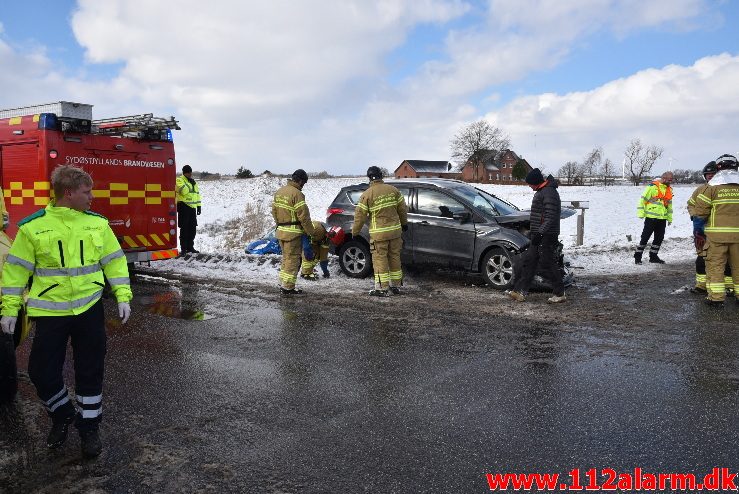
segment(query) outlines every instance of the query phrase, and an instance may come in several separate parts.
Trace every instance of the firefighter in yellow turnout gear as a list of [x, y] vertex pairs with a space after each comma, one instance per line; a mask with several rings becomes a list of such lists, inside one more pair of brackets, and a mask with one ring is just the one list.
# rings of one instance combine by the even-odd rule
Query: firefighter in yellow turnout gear
[[[695, 286], [691, 289], [691, 293], [706, 293], [706, 266], [705, 262], [708, 252], [710, 243], [704, 235], [694, 232], [694, 241], [696, 249], [696, 281]], [[708, 187], [707, 183], [696, 188], [688, 201], [687, 208], [692, 220], [696, 215], [696, 201], [699, 195], [703, 193]], [[719, 170], [715, 161], [710, 161], [703, 169], [703, 177], [708, 183]], [[727, 262], [724, 274], [724, 280], [727, 288], [727, 292], [733, 292], [733, 280], [729, 264]]]
[[312, 238], [304, 235], [303, 242], [303, 252], [301, 268], [301, 278], [317, 281], [318, 277], [314, 270], [317, 265], [320, 265], [324, 278], [329, 278], [328, 264], [329, 242], [324, 224], [317, 221], [312, 221], [314, 229], [314, 234]]
[[[106, 218], [89, 210], [92, 199], [92, 178], [84, 170], [70, 166], [57, 166], [50, 177], [56, 199], [49, 206], [18, 222], [19, 229], [3, 267], [2, 284], [2, 317], [0, 325], [5, 333], [12, 332], [22, 301], [23, 292], [32, 277], [32, 282], [27, 304], [28, 315], [36, 319], [36, 328], [28, 364], [29, 376], [53, 423], [47, 439], [48, 448], [58, 448], [66, 439], [69, 425], [74, 422], [80, 434], [83, 456], [97, 456], [103, 450], [97, 430], [102, 417], [102, 395], [106, 338], [102, 295], [106, 278], [118, 303], [119, 316], [125, 324], [130, 314], [131, 291], [126, 257]], [[69, 339], [72, 347], [74, 360], [76, 406], [67, 390], [62, 373]]]
[[708, 186], [696, 199], [695, 215], [693, 221], [695, 234], [705, 236], [710, 242], [706, 263], [707, 281], [706, 279], [707, 297], [706, 302], [710, 305], [722, 306], [726, 295], [726, 286], [724, 272], [727, 260], [730, 264], [734, 275], [733, 286], [735, 296], [738, 292], [737, 277], [739, 270], [739, 175], [737, 158], [730, 155], [723, 155], [715, 161], [719, 172], [709, 181]]
[[369, 187], [361, 196], [356, 208], [354, 221], [351, 234], [356, 237], [369, 219], [370, 249], [372, 256], [374, 275], [374, 289], [370, 291], [370, 295], [379, 296], [388, 296], [388, 287], [393, 294], [399, 294], [403, 278], [400, 256], [402, 245], [402, 232], [407, 230], [407, 207], [403, 195], [394, 187], [383, 182], [381, 170], [376, 166], [370, 166], [367, 172], [370, 183]]
[[277, 226], [276, 236], [280, 243], [282, 254], [282, 261], [279, 274], [280, 290], [283, 295], [289, 295], [301, 293], [295, 286], [301, 263], [302, 237], [305, 233], [309, 237], [313, 237], [315, 233], [309, 210], [302, 189], [308, 180], [307, 172], [299, 168], [293, 173], [291, 178], [286, 185], [276, 191], [272, 206], [272, 214]]

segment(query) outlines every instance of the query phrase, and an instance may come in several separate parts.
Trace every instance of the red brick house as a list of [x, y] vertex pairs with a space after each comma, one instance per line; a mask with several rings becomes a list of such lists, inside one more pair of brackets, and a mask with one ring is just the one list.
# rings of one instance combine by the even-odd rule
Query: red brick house
[[462, 174], [456, 165], [447, 161], [404, 160], [394, 171], [394, 178], [409, 178], [430, 177], [454, 179], [462, 179]]
[[513, 169], [517, 162], [521, 162], [524, 166], [527, 174], [533, 168], [526, 160], [520, 157], [512, 150], [506, 149], [500, 152], [490, 151], [485, 151], [478, 153], [483, 157], [479, 160], [472, 158], [466, 162], [462, 170], [462, 180], [467, 182], [484, 183], [511, 184], [525, 184], [523, 179], [515, 179], [512, 175]]

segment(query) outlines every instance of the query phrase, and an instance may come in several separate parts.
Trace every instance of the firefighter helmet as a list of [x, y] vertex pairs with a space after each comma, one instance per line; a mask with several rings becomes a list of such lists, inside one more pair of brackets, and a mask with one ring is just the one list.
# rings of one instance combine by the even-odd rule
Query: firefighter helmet
[[730, 169], [737, 170], [739, 164], [736, 157], [728, 154], [725, 154], [720, 156], [720, 157], [716, 159], [716, 165], [718, 170], [725, 170]]
[[302, 169], [298, 169], [293, 172], [292, 177], [291, 177], [293, 181], [306, 183], [308, 180], [308, 176], [306, 172]]
[[712, 175], [714, 174], [719, 170], [715, 161], [712, 161], [707, 164], [703, 167], [702, 173], [703, 177], [707, 179], [706, 175]]
[[371, 180], [378, 180], [383, 178], [383, 174], [381, 169], [379, 167], [375, 166], [370, 166], [367, 171], [367, 177]]

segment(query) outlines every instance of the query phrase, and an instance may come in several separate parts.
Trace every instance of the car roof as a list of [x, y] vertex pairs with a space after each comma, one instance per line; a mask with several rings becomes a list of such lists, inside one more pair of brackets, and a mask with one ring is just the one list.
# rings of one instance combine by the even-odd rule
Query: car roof
[[[472, 185], [466, 182], [459, 180], [428, 177], [421, 178], [409, 178], [401, 179], [391, 178], [382, 180], [386, 183], [392, 185], [431, 185], [443, 188], [473, 187]], [[368, 186], [368, 182], [364, 182], [344, 187], [344, 189], [364, 188], [364, 187]]]

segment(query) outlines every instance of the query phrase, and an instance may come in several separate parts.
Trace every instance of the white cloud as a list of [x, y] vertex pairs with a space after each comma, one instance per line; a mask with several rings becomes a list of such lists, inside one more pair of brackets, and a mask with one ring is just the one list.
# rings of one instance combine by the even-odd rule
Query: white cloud
[[[460, 0], [382, 0], [270, 1], [166, 2], [159, 0], [80, 0], [72, 18], [72, 28], [85, 54], [87, 67], [61, 67], [42, 47], [22, 48], [4, 43], [0, 29], [0, 87], [14, 89], [0, 93], [1, 107], [64, 99], [95, 104], [95, 117], [147, 112], [179, 117], [183, 130], [175, 133], [179, 161], [201, 169], [233, 173], [242, 164], [255, 170], [287, 171], [298, 166], [314, 171], [359, 172], [371, 163], [393, 168], [404, 158], [446, 159], [449, 139], [462, 124], [479, 118], [481, 112], [472, 101], [498, 104], [496, 84], [515, 81], [557, 65], [588, 37], [610, 32], [622, 37], [638, 29], [689, 29], [712, 14], [705, 0], [577, 0], [554, 2], [539, 0], [490, 0], [485, 6]], [[536, 152], [543, 151], [546, 135], [556, 134], [556, 121], [565, 116], [567, 131], [582, 136], [577, 146], [598, 145], [601, 133], [588, 134], [588, 128], [604, 129], [611, 116], [611, 105], [633, 100], [645, 101], [650, 90], [672, 95], [645, 117], [642, 106], [635, 105], [630, 117], [661, 123], [658, 117], [670, 118], [672, 107], [691, 102], [692, 87], [673, 86], [680, 77], [666, 77], [667, 67], [603, 86], [579, 104], [577, 95], [539, 95], [519, 99], [495, 113], [502, 127], [513, 135], [517, 148], [533, 147], [529, 137], [539, 124]], [[465, 16], [442, 42], [442, 51], [401, 82], [388, 82], [387, 56], [405, 43], [413, 29], [428, 22], [443, 27]], [[120, 72], [107, 80], [85, 76], [99, 64], [120, 64]], [[566, 155], [565, 140], [558, 140], [559, 155]], [[634, 122], [618, 122], [627, 134]], [[595, 119], [587, 123], [577, 115]]]
[[737, 151], [735, 124], [739, 119], [739, 56], [723, 54], [700, 59], [690, 67], [672, 65], [659, 69], [645, 70], [586, 92], [579, 92], [562, 95], [546, 94], [518, 98], [499, 110], [486, 116], [494, 122], [505, 122], [505, 129], [511, 132], [514, 143], [523, 143], [535, 154], [528, 159], [554, 172], [568, 160], [579, 160], [593, 147], [602, 145], [613, 162], [621, 163], [624, 150], [632, 138], [641, 138], [643, 142], [664, 147], [665, 152], [658, 169], [667, 169], [671, 157], [676, 168], [698, 168], [722, 153]]

